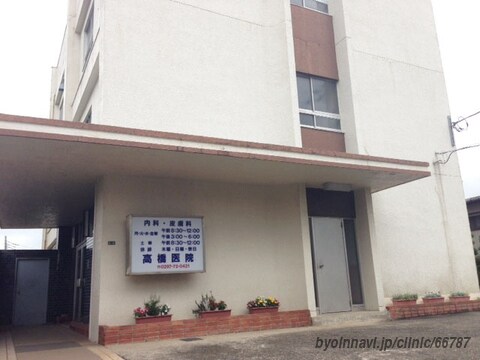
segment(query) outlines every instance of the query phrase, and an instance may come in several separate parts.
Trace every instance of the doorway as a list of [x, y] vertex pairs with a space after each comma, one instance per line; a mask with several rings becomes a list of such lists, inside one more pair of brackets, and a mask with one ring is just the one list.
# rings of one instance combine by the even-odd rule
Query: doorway
[[75, 266], [74, 302], [73, 319], [76, 321], [84, 323], [89, 323], [91, 286], [91, 273], [93, 249], [93, 238], [88, 238], [76, 247]]
[[330, 313], [352, 311], [352, 305], [361, 305], [363, 301], [362, 290], [356, 245], [353, 220], [337, 218], [311, 217], [310, 222], [312, 242], [315, 288], [317, 307], [320, 313]]
[[13, 320], [13, 325], [17, 326], [24, 325], [44, 325], [47, 321], [48, 288], [49, 282], [49, 267], [50, 263], [49, 259], [17, 259], [16, 264], [15, 296]]
[[351, 311], [351, 295], [349, 289], [350, 285], [347, 265], [345, 241], [343, 231], [343, 223], [342, 219], [328, 218], [311, 218], [311, 224], [314, 254], [314, 272], [316, 283], [317, 306], [319, 307], [320, 313], [325, 313]]

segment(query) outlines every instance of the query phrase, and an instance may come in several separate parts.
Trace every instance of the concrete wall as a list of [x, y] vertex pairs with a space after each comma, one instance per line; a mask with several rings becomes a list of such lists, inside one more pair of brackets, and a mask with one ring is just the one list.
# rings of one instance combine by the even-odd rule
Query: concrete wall
[[100, 77], [104, 84], [103, 111], [101, 123], [130, 127], [287, 145], [301, 145], [297, 106], [293, 44], [291, 32], [290, 7], [288, 0], [207, 1], [193, 0], [166, 1], [144, 0], [140, 7], [135, 0], [105, 0], [105, 16], [103, 56], [104, 64]]
[[429, 0], [386, 1], [382, 0], [338, 0], [331, 2], [330, 9], [334, 19], [339, 75], [339, 103], [347, 151], [365, 154], [426, 161], [431, 163], [432, 177], [374, 194], [373, 199], [377, 237], [381, 255], [384, 292], [387, 297], [399, 292], [412, 291], [416, 292], [461, 290], [477, 293], [478, 287], [459, 167], [455, 156], [445, 165], [434, 165], [435, 153], [451, 148], [447, 123], [449, 110], [432, 9]]
[[[94, 341], [98, 333], [97, 325], [115, 325], [130, 324], [134, 322], [132, 311], [153, 293], [159, 293], [162, 301], [171, 305], [175, 320], [193, 318], [192, 311], [201, 294], [211, 290], [218, 299], [224, 299], [234, 315], [247, 313], [246, 302], [259, 295], [276, 296], [280, 301], [282, 310], [308, 309], [305, 279], [306, 275], [302, 234], [306, 222], [300, 218], [300, 190], [298, 186], [262, 186], [196, 182], [184, 180], [150, 179], [130, 177], [109, 177], [103, 179], [97, 186], [95, 213], [95, 241], [90, 332]], [[129, 214], [156, 216], [204, 216], [206, 273], [184, 274], [137, 276], [126, 276], [127, 233], [126, 228], [126, 218]], [[107, 241], [116, 241], [116, 246], [108, 246]]]

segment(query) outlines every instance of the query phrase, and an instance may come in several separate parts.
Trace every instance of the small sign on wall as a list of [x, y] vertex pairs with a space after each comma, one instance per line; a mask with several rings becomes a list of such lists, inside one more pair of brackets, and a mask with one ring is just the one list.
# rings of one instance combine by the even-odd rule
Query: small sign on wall
[[198, 218], [142, 217], [128, 216], [129, 230], [129, 250], [127, 274], [132, 275], [155, 274], [182, 273], [205, 272], [204, 257], [203, 218]]

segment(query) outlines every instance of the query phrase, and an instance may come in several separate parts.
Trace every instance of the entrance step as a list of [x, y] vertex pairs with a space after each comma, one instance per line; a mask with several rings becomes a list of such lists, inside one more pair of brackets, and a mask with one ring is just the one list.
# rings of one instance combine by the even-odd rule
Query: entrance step
[[82, 323], [80, 322], [72, 321], [70, 324], [70, 329], [86, 337], [87, 339], [89, 336], [89, 324]]
[[322, 314], [312, 317], [312, 326], [323, 326], [342, 325], [346, 325], [350, 323], [355, 324], [366, 322], [381, 322], [389, 320], [388, 311], [353, 311], [351, 312], [344, 312], [338, 313]]

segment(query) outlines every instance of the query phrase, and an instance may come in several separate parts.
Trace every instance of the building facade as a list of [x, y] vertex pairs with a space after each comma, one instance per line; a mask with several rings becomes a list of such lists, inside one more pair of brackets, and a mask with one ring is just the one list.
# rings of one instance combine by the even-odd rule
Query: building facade
[[[393, 2], [378, 0], [277, 0], [232, 2], [228, 1], [166, 0], [70, 0], [67, 26], [58, 64], [52, 74], [51, 117], [54, 121], [1, 115], [0, 124], [4, 146], [38, 177], [16, 181], [26, 170], [6, 166], [9, 175], [2, 175], [4, 193], [1, 208], [2, 227], [75, 227], [72, 246], [77, 247], [77, 262], [84, 264], [79, 276], [90, 268], [88, 289], [76, 280], [76, 308], [89, 322], [91, 340], [98, 340], [98, 326], [133, 324], [132, 310], [155, 292], [172, 307], [176, 319], [188, 319], [199, 295], [210, 290], [226, 301], [235, 316], [246, 313], [246, 302], [259, 294], [279, 297], [282, 311], [309, 310], [311, 315], [357, 310], [383, 310], [392, 294], [405, 292], [464, 291], [478, 295], [479, 289], [459, 168], [456, 157], [442, 166], [434, 153], [450, 148], [449, 109], [432, 8], [429, 0]], [[202, 219], [203, 267], [201, 272], [145, 275], [132, 275], [134, 232], [129, 226], [132, 216], [146, 221]], [[161, 255], [172, 256], [165, 245], [149, 259], [161, 265]], [[6, 192], [10, 189], [19, 189], [33, 196], [27, 200]], [[26, 219], [21, 216], [22, 211], [33, 215]], [[183, 257], [189, 250], [177, 250]], [[154, 234], [152, 241], [163, 241]]]
[[467, 209], [469, 218], [470, 228], [472, 236], [472, 241], [474, 249], [476, 252], [476, 254], [480, 254], [480, 197], [474, 197], [467, 200]]

